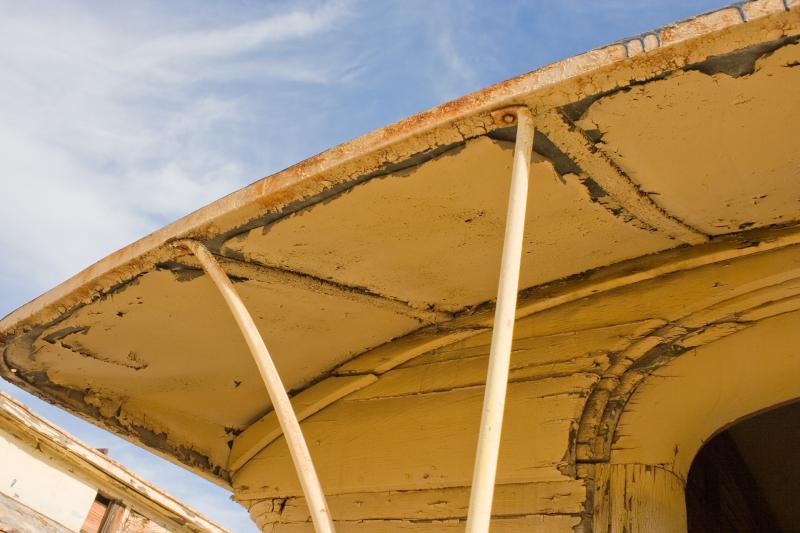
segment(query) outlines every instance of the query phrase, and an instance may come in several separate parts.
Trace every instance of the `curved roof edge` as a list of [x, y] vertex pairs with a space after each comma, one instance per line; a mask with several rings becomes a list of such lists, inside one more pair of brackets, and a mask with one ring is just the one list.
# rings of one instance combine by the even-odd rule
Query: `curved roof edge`
[[[582, 82], [579, 92], [587, 97], [604, 92], [605, 87], [594, 83], [602, 80], [578, 80], [630, 58], [632, 67], [620, 76], [606, 78], [613, 85], [633, 80], [627, 75], [637, 73], [646, 77], [671, 65], [672, 69], [728, 51], [715, 37], [744, 24], [754, 25], [762, 18], [800, 12], [800, 0], [753, 0], [707, 13], [559, 61], [531, 72], [494, 85], [402, 120], [330, 149], [275, 174], [261, 179], [186, 216], [105, 257], [44, 294], [25, 304], [0, 321], [0, 340], [29, 325], [35, 316], [38, 323], [54, 320], [69, 309], [135, 277], [144, 269], [168, 254], [158, 248], [175, 239], [189, 237], [207, 240], [243, 224], [265, 211], [279, 212], [297, 200], [334, 188], [337, 184], [454, 141], [478, 136], [507, 125], [495, 123], [489, 113], [501, 107], [520, 103], [551, 108], [555, 102], [528, 102], [535, 93], [566, 81], [577, 80]], [[690, 43], [702, 38], [709, 38], [701, 49]], [[748, 45], [748, 35], [740, 39], [743, 47]], [[766, 25], [765, 30], [780, 31]], [[750, 41], [757, 42], [756, 36], [750, 36]], [[335, 171], [336, 177], [324, 176]]]

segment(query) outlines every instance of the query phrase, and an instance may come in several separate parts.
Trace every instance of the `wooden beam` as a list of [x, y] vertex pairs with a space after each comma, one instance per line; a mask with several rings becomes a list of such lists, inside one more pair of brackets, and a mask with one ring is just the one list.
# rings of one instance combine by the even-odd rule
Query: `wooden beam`
[[[293, 409], [298, 420], [301, 421], [346, 396], [376, 381], [377, 377], [371, 374], [329, 377], [302, 391], [291, 400]], [[228, 462], [228, 469], [233, 472], [239, 469], [260, 451], [283, 434], [275, 411], [271, 411], [249, 427], [234, 440]]]

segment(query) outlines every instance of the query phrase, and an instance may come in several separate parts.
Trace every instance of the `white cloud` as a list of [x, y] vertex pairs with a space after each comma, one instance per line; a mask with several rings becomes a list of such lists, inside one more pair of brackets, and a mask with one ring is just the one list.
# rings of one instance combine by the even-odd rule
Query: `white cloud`
[[[0, 21], [0, 82], [4, 91], [0, 104], [0, 151], [3, 167], [0, 183], [5, 200], [0, 211], [0, 246], [9, 253], [0, 273], [5, 277], [22, 274], [41, 291], [119, 247], [259, 176], [242, 158], [240, 146], [253, 96], [244, 89], [230, 87], [233, 82], [328, 84], [351, 65], [302, 51], [302, 41], [333, 29], [347, 14], [347, 4], [332, 2], [234, 23], [210, 25], [203, 19], [187, 30], [186, 17], [154, 13], [151, 31], [146, 20], [120, 28], [101, 14], [79, 6], [48, 10], [12, 6]], [[276, 112], [275, 121], [289, 120]]]

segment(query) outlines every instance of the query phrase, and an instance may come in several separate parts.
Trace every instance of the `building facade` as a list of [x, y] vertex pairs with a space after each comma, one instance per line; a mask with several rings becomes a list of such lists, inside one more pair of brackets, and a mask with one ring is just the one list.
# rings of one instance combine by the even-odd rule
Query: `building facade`
[[159, 490], [109, 458], [102, 452], [89, 447], [30, 411], [23, 405], [0, 392], [0, 529], [6, 531], [56, 533], [72, 532], [91, 533], [156, 533], [181, 531], [224, 533], [223, 529], [190, 508]]

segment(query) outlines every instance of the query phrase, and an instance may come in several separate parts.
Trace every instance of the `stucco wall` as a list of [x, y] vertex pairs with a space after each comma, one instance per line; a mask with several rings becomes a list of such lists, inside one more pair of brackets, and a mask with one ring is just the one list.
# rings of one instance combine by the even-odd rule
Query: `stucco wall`
[[80, 480], [70, 473], [56, 466], [48, 455], [20, 441], [5, 431], [0, 430], [0, 491], [72, 530], [79, 530], [96, 495], [96, 489]]

